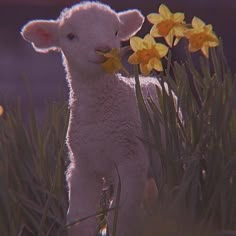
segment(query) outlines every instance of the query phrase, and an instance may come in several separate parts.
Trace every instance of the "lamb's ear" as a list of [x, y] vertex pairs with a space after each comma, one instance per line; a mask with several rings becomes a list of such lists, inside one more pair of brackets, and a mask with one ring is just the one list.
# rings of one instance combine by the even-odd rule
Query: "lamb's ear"
[[34, 20], [36, 21], [31, 21], [25, 25], [22, 29], [21, 33], [24, 39], [27, 41], [31, 42], [36, 51], [45, 53], [51, 50], [58, 50], [59, 48], [58, 28], [58, 24], [56, 21], [50, 20], [49, 21], [45, 20]]
[[144, 18], [142, 14], [137, 10], [129, 10], [127, 11], [126, 11], [118, 13], [119, 18], [121, 23], [119, 34], [120, 39], [123, 41], [127, 40], [138, 32], [142, 26], [144, 21]]

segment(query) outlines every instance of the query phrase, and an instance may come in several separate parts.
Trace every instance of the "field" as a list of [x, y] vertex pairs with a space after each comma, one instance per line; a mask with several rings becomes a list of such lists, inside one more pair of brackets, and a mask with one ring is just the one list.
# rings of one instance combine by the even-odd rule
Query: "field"
[[[171, 63], [171, 55], [169, 54], [167, 69], [161, 76], [160, 81], [163, 87], [166, 82], [178, 98], [177, 107], [181, 110], [182, 115], [176, 111], [172, 93], [164, 90], [162, 94], [158, 93], [160, 104], [159, 110], [151, 99], [143, 100], [139, 85], [138, 77], [136, 72], [136, 93], [145, 132], [146, 136], [144, 140], [149, 150], [154, 180], [158, 190], [158, 194], [153, 208], [154, 214], [149, 217], [144, 227], [147, 236], [158, 235], [162, 236], [175, 234], [180, 235], [211, 235], [212, 233], [230, 230], [236, 230], [236, 133], [235, 84], [235, 76], [228, 67], [222, 47], [211, 50], [209, 61], [202, 57], [193, 62], [191, 55], [187, 52], [187, 59], [184, 63], [175, 62]], [[23, 115], [20, 104], [17, 104], [0, 116], [0, 235], [18, 236], [33, 235], [65, 235], [65, 219], [67, 208], [67, 190], [65, 180], [65, 172], [68, 162], [65, 141], [69, 112], [67, 103], [50, 103], [42, 122], [38, 122], [33, 105], [28, 107], [28, 113]], [[155, 158], [152, 154], [152, 148], [157, 149], [161, 158], [162, 170], [161, 178], [157, 177]], [[166, 140], [164, 145], [161, 140], [163, 133], [160, 128], [160, 123], [164, 124]], [[149, 137], [154, 136], [155, 143], [150, 143]]]

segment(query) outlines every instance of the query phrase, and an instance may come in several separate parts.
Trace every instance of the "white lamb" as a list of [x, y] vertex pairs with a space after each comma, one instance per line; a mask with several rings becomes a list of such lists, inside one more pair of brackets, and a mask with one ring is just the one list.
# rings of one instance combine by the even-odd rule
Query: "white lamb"
[[[67, 144], [69, 148], [71, 164], [67, 172], [67, 178], [69, 189], [69, 206], [67, 220], [70, 222], [81, 217], [92, 215], [97, 211], [104, 179], [112, 185], [116, 196], [118, 181], [118, 176], [115, 166], [117, 166], [121, 181], [121, 192], [117, 230], [117, 236], [140, 236], [139, 224], [141, 207], [147, 174], [148, 166], [148, 156], [140, 137], [143, 137], [140, 118], [135, 95], [134, 78], [125, 78], [118, 74], [112, 75], [105, 72], [99, 64], [105, 60], [97, 51], [106, 52], [113, 48], [120, 48], [120, 41], [128, 40], [132, 36], [141, 28], [144, 18], [138, 10], [133, 10], [117, 13], [108, 6], [97, 2], [85, 2], [76, 5], [69, 9], [64, 10], [57, 20], [37, 20], [29, 22], [22, 30], [23, 38], [32, 43], [36, 51], [45, 53], [51, 50], [57, 50], [62, 53], [70, 90], [70, 104], [71, 112], [67, 138]], [[93, 236], [97, 227], [96, 216], [72, 227], [69, 235]], [[159, 83], [155, 79], [149, 78], [145, 79], [141, 79], [143, 91], [146, 96], [149, 92], [149, 88]], [[109, 218], [109, 227], [111, 233], [113, 215], [111, 211]], [[117, 206], [115, 201], [112, 206]]]

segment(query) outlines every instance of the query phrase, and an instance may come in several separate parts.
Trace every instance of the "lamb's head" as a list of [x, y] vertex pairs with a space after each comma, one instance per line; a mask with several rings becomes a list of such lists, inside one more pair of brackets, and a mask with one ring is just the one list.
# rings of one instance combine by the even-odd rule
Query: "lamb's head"
[[108, 6], [97, 2], [83, 2], [85, 3], [78, 4], [69, 9], [65, 9], [57, 20], [38, 20], [32, 21], [25, 25], [22, 30], [22, 35], [24, 39], [32, 43], [36, 51], [45, 53], [51, 50], [56, 50], [61, 51], [65, 57], [66, 63], [70, 70], [78, 70], [80, 73], [92, 75], [91, 74], [105, 73], [99, 64], [105, 59], [96, 51], [106, 52], [113, 48], [120, 48], [120, 41], [124, 41], [127, 40], [139, 30], [143, 24], [144, 18], [138, 10], [131, 10], [117, 13]]

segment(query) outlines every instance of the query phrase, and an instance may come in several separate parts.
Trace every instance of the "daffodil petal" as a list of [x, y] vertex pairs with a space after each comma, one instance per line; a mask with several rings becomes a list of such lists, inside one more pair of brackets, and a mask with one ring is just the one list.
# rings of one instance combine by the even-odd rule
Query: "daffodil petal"
[[191, 29], [189, 30], [184, 31], [184, 37], [188, 38], [189, 39], [192, 34], [192, 30]]
[[161, 37], [163, 36], [159, 34], [158, 30], [156, 25], [154, 25], [151, 29], [150, 34], [154, 37]]
[[211, 36], [213, 40], [214, 41], [219, 42], [219, 40], [217, 36], [216, 36], [214, 32], [211, 32]]
[[183, 21], [185, 17], [184, 13], [176, 12], [178, 13], [174, 13], [173, 16], [173, 18], [175, 22], [183, 22]]
[[214, 27], [210, 24], [209, 24], [205, 26], [206, 31], [208, 32], [212, 32], [213, 28]]
[[170, 46], [168, 47], [172, 47], [173, 43], [174, 35], [173, 30], [170, 30], [169, 34], [165, 37], [166, 43]]
[[110, 52], [104, 54], [105, 57], [110, 58], [120, 58], [119, 52], [117, 48], [113, 48]]
[[199, 50], [198, 48], [193, 47], [191, 43], [189, 43], [188, 48], [189, 51], [191, 52], [195, 52]]
[[208, 58], [209, 56], [209, 47], [206, 45], [204, 45], [201, 49], [201, 50], [204, 55], [204, 56]]
[[150, 74], [151, 70], [152, 69], [148, 68], [147, 64], [140, 64], [140, 70], [143, 75], [146, 76]]
[[163, 71], [163, 67], [161, 61], [160, 60], [156, 58], [153, 58], [149, 61], [148, 66], [148, 67], [152, 69], [152, 68], [158, 71]]
[[215, 41], [209, 41], [208, 44], [210, 47], [215, 47], [219, 45], [219, 42], [217, 38]]
[[143, 43], [146, 48], [150, 48], [156, 43], [153, 37], [149, 34], [148, 34], [144, 37], [143, 42]]
[[136, 53], [133, 53], [133, 54], [129, 56], [128, 61], [130, 64], [139, 64], [139, 61]]
[[205, 25], [204, 21], [203, 21], [199, 18], [198, 17], [194, 17], [192, 20], [192, 27], [195, 28], [201, 29], [205, 27]]
[[3, 106], [0, 105], [0, 115], [1, 117], [4, 113], [4, 109]]
[[135, 52], [141, 49], [143, 49], [143, 39], [139, 37], [135, 36], [131, 38], [130, 41], [130, 45], [133, 51], [135, 51]]
[[183, 25], [178, 26], [174, 27], [173, 31], [174, 29], [174, 35], [177, 37], [183, 37], [186, 30], [187, 30], [185, 26]]
[[155, 46], [156, 51], [157, 50], [160, 57], [161, 58], [165, 56], [166, 56], [166, 55], [168, 52], [168, 47], [166, 45], [159, 43], [158, 42]]
[[153, 24], [157, 24], [161, 22], [163, 19], [163, 18], [160, 14], [154, 13], [150, 13], [152, 14], [147, 15], [147, 18], [149, 22]]
[[122, 66], [119, 60], [109, 59], [107, 60], [103, 63], [101, 64], [104, 70], [108, 73], [112, 74], [118, 72], [122, 67]]
[[102, 55], [105, 56], [107, 58], [114, 58], [114, 55], [111, 53], [107, 53]]
[[166, 19], [166, 18], [170, 18], [172, 14], [168, 7], [166, 5], [162, 4], [161, 4], [159, 8], [159, 13], [160, 13], [162, 17]]
[[195, 29], [191, 28], [193, 29], [187, 29], [183, 32], [185, 37], [188, 38], [192, 37], [191, 36], [200, 32], [202, 32], [202, 29]]

